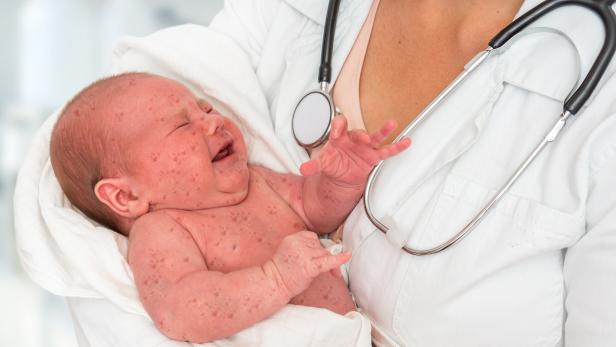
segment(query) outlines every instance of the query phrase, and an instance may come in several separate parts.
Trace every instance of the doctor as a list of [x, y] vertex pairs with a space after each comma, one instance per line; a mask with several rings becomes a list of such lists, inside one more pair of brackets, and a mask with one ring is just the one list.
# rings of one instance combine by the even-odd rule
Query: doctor
[[[392, 240], [418, 248], [428, 248], [447, 240], [477, 213], [533, 149], [561, 112], [564, 99], [589, 69], [603, 42], [603, 27], [595, 15], [580, 7], [566, 7], [549, 14], [487, 61], [413, 133], [413, 147], [385, 165], [372, 193], [372, 212], [394, 224], [387, 237], [368, 220], [360, 203], [344, 224], [344, 245], [354, 253], [350, 268], [350, 285], [361, 310], [372, 320], [376, 345], [435, 346], [616, 346], [616, 68], [612, 62], [586, 105], [568, 124], [558, 141], [546, 149], [470, 235], [458, 244], [436, 255], [417, 257], [402, 251]], [[542, 1], [536, 0], [451, 0], [343, 0], [338, 15], [332, 62], [333, 98], [352, 126], [372, 131], [380, 127], [385, 119], [393, 118], [403, 125], [408, 124], [508, 22]], [[323, 30], [328, 0], [228, 0], [210, 27], [233, 38], [249, 57], [267, 95], [274, 129], [298, 165], [309, 157], [297, 143], [291, 130], [291, 116], [298, 99], [308, 90], [316, 88]]]

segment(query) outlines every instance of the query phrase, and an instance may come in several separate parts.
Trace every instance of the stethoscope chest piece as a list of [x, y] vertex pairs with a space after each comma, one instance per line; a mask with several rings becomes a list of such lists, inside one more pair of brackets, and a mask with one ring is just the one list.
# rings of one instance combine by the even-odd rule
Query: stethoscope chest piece
[[293, 134], [297, 142], [302, 146], [306, 148], [313, 148], [317, 147], [324, 142], [327, 138], [335, 112], [335, 110], [332, 99], [326, 92], [319, 90], [313, 90], [305, 95], [298, 103], [294, 111], [292, 121], [292, 128]]

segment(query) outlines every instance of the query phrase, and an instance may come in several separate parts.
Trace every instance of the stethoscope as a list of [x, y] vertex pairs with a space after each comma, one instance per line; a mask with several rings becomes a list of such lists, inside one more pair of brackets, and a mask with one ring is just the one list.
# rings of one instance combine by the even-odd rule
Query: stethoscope
[[[404, 130], [394, 141], [397, 141], [406, 136], [420, 124], [435, 108], [493, 53], [529, 25], [548, 13], [560, 7], [574, 5], [586, 7], [596, 13], [602, 20], [605, 31], [604, 43], [590, 70], [577, 89], [573, 91], [564, 103], [563, 110], [557, 121], [531, 153], [487, 204], [457, 233], [445, 242], [428, 249], [415, 249], [406, 245], [406, 241], [387, 236], [396, 246], [413, 255], [427, 255], [440, 252], [455, 244], [467, 235], [482, 221], [484, 217], [503, 196], [526, 169], [548, 144], [555, 141], [569, 118], [575, 115], [581, 109], [593, 92], [611, 60], [616, 49], [616, 16], [610, 7], [616, 0], [546, 0], [511, 23], [493, 38], [486, 49], [474, 57], [465, 67], [463, 72], [452, 81]], [[340, 0], [330, 0], [325, 25], [319, 72], [319, 89], [309, 92], [300, 99], [293, 113], [292, 128], [295, 139], [303, 147], [308, 149], [317, 147], [327, 139], [331, 124], [337, 110], [328, 91], [331, 78], [331, 59], [335, 26]], [[371, 172], [366, 185], [363, 201], [366, 214], [372, 223], [385, 234], [391, 229], [377, 219], [372, 212], [370, 205], [370, 197], [376, 177], [380, 171], [384, 162], [380, 162]]]

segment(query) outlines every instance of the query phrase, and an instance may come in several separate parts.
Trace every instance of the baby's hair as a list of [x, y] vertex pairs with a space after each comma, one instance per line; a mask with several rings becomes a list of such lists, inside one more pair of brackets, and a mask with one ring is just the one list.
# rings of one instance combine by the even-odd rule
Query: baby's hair
[[117, 141], [122, 141], [113, 137], [111, 128], [114, 116], [111, 112], [115, 98], [123, 94], [136, 78], [150, 76], [149, 74], [132, 72], [108, 77], [96, 81], [85, 88], [70, 100], [63, 109], [53, 130], [50, 145], [50, 156], [52, 167], [61, 187], [71, 203], [92, 219], [112, 229], [119, 231], [118, 220], [114, 213], [104, 204], [97, 199], [94, 190], [96, 183], [103, 178], [112, 177], [124, 171], [125, 161]]

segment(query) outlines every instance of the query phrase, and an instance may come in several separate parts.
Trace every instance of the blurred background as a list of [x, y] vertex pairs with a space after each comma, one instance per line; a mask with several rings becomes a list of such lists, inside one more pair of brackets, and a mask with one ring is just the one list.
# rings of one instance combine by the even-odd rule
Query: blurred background
[[207, 24], [223, 5], [220, 0], [0, 0], [0, 114], [0, 307], [4, 313], [0, 317], [0, 346], [58, 346], [65, 347], [76, 346], [72, 325], [64, 300], [40, 289], [22, 271], [15, 253], [12, 208], [12, 198], [16, 175], [34, 132], [47, 117], [78, 91], [105, 73], [109, 65], [113, 43], [122, 35], [142, 36], [164, 27], [185, 23]]

